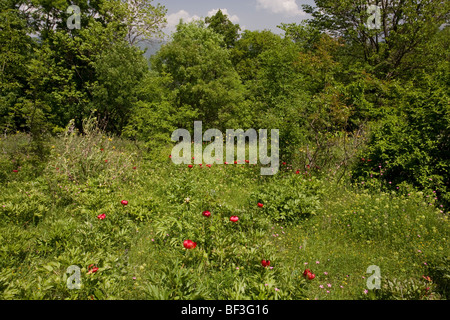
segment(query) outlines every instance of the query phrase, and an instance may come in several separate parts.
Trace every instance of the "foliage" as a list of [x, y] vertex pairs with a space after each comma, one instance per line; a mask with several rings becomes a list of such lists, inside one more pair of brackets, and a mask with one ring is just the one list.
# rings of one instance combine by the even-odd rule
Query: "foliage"
[[301, 220], [315, 215], [320, 208], [320, 200], [323, 191], [320, 187], [320, 183], [314, 179], [308, 179], [301, 175], [294, 175], [291, 173], [288, 177], [280, 179], [275, 179], [269, 183], [263, 184], [259, 190], [252, 194], [250, 198], [253, 203], [261, 203], [265, 206], [260, 211], [269, 216], [274, 222], [286, 224], [300, 223]]
[[173, 40], [168, 44], [164, 45], [161, 49], [152, 59], [152, 65], [154, 70], [161, 74], [167, 74], [171, 76], [172, 81], [168, 88], [177, 91], [175, 106], [181, 110], [190, 109], [196, 112], [196, 120], [200, 120], [212, 127], [221, 129], [226, 127], [228, 119], [236, 119], [236, 114], [244, 97], [244, 89], [237, 74], [232, 65], [229, 56], [229, 52], [221, 46], [223, 42], [223, 37], [206, 27], [202, 21], [185, 24], [181, 22], [177, 27], [177, 31], [173, 36]]
[[[299, 23], [280, 23], [281, 35], [268, 30], [243, 31], [219, 10], [212, 18], [179, 24], [169, 40], [148, 61], [136, 44], [161, 37], [168, 10], [150, 0], [77, 0], [70, 2], [81, 7], [81, 29], [68, 29], [67, 0], [3, 0], [0, 7], [0, 298], [10, 299], [448, 299], [449, 178], [449, 54], [448, 1], [382, 1], [380, 29], [368, 29], [367, 1], [317, 0], [315, 6], [303, 6], [312, 17]], [[201, 164], [176, 166], [170, 161], [172, 132], [179, 128], [191, 129], [194, 121], [203, 121], [203, 129], [278, 129], [280, 133], [280, 172], [274, 177], [261, 176], [259, 164], [240, 163], [208, 166]], [[382, 288], [367, 291], [367, 266], [380, 266]], [[80, 267], [82, 287], [71, 291], [67, 286], [69, 265]], [[310, 268], [316, 277], [309, 281], [302, 276], [305, 268]], [[182, 245], [188, 238], [198, 245], [188, 250]]]
[[234, 24], [228, 19], [227, 15], [224, 15], [220, 9], [214, 16], [205, 18], [205, 23], [208, 24], [208, 28], [212, 29], [217, 33], [222, 35], [224, 39], [224, 43], [227, 48], [230, 48], [234, 46], [235, 42], [239, 36], [240, 27], [238, 24]]

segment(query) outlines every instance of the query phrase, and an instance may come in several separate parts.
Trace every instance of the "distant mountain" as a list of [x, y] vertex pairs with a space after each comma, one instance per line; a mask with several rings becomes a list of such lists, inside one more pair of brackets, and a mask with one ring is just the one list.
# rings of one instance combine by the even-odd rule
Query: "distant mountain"
[[153, 40], [149, 43], [150, 42], [142, 42], [137, 45], [141, 50], [145, 51], [145, 52], [144, 56], [148, 59], [153, 55], [157, 53], [164, 44], [168, 42], [167, 41], [161, 40]]

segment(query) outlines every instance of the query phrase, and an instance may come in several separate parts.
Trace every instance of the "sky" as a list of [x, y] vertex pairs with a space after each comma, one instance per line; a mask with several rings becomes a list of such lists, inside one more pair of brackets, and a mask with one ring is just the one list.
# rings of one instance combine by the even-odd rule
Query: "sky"
[[220, 8], [224, 14], [227, 14], [232, 23], [239, 24], [242, 30], [262, 30], [267, 29], [277, 33], [282, 33], [282, 31], [276, 27], [282, 23], [299, 23], [310, 16], [302, 11], [302, 4], [314, 5], [314, 0], [154, 0], [153, 4], [159, 3], [165, 6], [168, 11], [166, 16], [168, 23], [164, 31], [167, 35], [174, 31], [181, 17], [186, 23], [194, 19], [199, 19], [214, 15]]

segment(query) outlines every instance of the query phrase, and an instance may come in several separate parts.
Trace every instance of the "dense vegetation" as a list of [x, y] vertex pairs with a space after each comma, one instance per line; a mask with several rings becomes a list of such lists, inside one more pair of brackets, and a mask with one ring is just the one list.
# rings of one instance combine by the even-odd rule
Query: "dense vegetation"
[[[119, 1], [5, 0], [0, 5], [0, 298], [9, 299], [448, 299], [450, 271], [448, 259], [450, 141], [448, 1], [382, 1], [381, 29], [368, 29], [367, 1], [324, 0], [303, 8], [313, 17], [300, 24], [280, 24], [282, 35], [267, 31], [243, 31], [220, 11], [204, 20], [179, 24], [171, 39], [148, 61], [138, 45], [161, 35], [167, 9], [148, 0]], [[192, 131], [194, 121], [203, 121], [203, 129], [279, 129], [281, 168], [276, 176], [260, 176], [259, 165], [246, 164], [177, 166], [170, 161], [172, 132], [179, 127]], [[82, 289], [68, 290], [66, 269], [72, 265], [81, 266]], [[81, 7], [81, 29], [68, 29], [66, 7], [72, 3]], [[367, 291], [367, 267], [380, 266], [382, 288]], [[188, 238], [198, 245], [188, 250], [182, 244]], [[314, 280], [302, 275], [307, 267], [315, 274]], [[262, 260], [270, 260], [270, 267], [261, 265]]]

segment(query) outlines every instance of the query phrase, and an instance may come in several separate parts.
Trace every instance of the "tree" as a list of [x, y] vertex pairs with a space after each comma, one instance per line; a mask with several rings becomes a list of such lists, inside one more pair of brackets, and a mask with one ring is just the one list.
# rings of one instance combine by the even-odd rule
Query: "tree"
[[162, 30], [165, 26], [167, 22], [165, 17], [167, 10], [165, 7], [158, 3], [156, 6], [152, 5], [153, 0], [120, 0], [118, 1], [105, 2], [107, 11], [111, 13], [111, 19], [123, 23], [126, 27], [126, 39], [131, 46], [137, 45], [142, 42], [152, 42], [156, 38], [160, 38], [163, 34]]
[[[108, 130], [119, 133], [128, 121], [130, 110], [137, 101], [134, 94], [135, 89], [148, 69], [147, 63], [140, 50], [134, 44], [160, 31], [165, 11], [162, 6], [152, 7], [147, 0], [129, 2], [120, 0], [74, 1], [81, 9], [81, 29], [69, 29], [66, 23], [68, 16], [66, 10], [68, 5], [66, 1], [58, 0], [8, 0], [7, 4], [2, 2], [0, 17], [0, 37], [5, 44], [0, 50], [3, 71], [0, 77], [0, 101], [5, 102], [0, 108], [0, 113], [5, 116], [0, 121], [0, 125], [12, 129], [21, 129], [33, 132], [34, 128], [59, 130], [65, 127], [70, 119], [74, 119], [78, 129], [82, 130], [82, 119], [95, 111], [99, 121], [104, 123]], [[146, 18], [142, 18], [142, 13], [146, 11]]]
[[[368, 9], [372, 2], [367, 0], [352, 1], [344, 0], [316, 0], [316, 8], [305, 4], [303, 9], [314, 17], [310, 21], [315, 27], [336, 37], [342, 37], [346, 42], [347, 55], [353, 61], [362, 60], [373, 66], [377, 76], [389, 79], [406, 73], [410, 74], [411, 70], [422, 67], [425, 61], [419, 58], [428, 41], [434, 37], [441, 26], [448, 21], [450, 4], [448, 1], [432, 0], [427, 1], [405, 0], [382, 0], [374, 2], [380, 7], [381, 17], [380, 15], [381, 25], [379, 29], [368, 27], [367, 22], [371, 14]], [[415, 63], [406, 65], [405, 61], [414, 56]]]
[[236, 42], [234, 47], [231, 51], [231, 58], [234, 66], [244, 83], [256, 79], [257, 73], [261, 66], [260, 55], [265, 52], [275, 47], [279, 48], [282, 43], [282, 37], [268, 30], [258, 31], [253, 31], [245, 30], [240, 39]]
[[17, 103], [24, 94], [25, 87], [28, 75], [27, 64], [31, 56], [32, 51], [36, 44], [28, 35], [30, 31], [24, 18], [19, 9], [21, 1], [6, 1], [0, 3], [0, 108], [0, 130], [5, 133], [16, 130], [20, 127], [25, 126], [24, 114]]
[[208, 24], [208, 28], [210, 28], [216, 32], [224, 37], [224, 43], [227, 48], [232, 48], [239, 36], [239, 31], [241, 30], [239, 24], [234, 24], [229, 20], [227, 15], [224, 15], [220, 8], [214, 16], [205, 18], [205, 23]]
[[304, 20], [300, 24], [292, 23], [287, 24], [283, 23], [277, 27], [285, 31], [285, 36], [290, 38], [304, 51], [312, 50], [317, 43], [321, 37], [322, 32], [311, 24]]
[[208, 125], [217, 128], [226, 127], [227, 121], [233, 119], [233, 115], [239, 110], [239, 105], [244, 99], [244, 88], [231, 62], [229, 51], [223, 46], [224, 42], [223, 37], [206, 27], [202, 20], [185, 24], [181, 22], [177, 27], [177, 31], [173, 36], [173, 40], [165, 45], [161, 49], [152, 59], [152, 68], [162, 75], [167, 74], [171, 76], [172, 80], [170, 88], [178, 92], [176, 102], [177, 108], [184, 109], [188, 108], [196, 112], [198, 116], [197, 120], [201, 120], [205, 123], [204, 128]]

